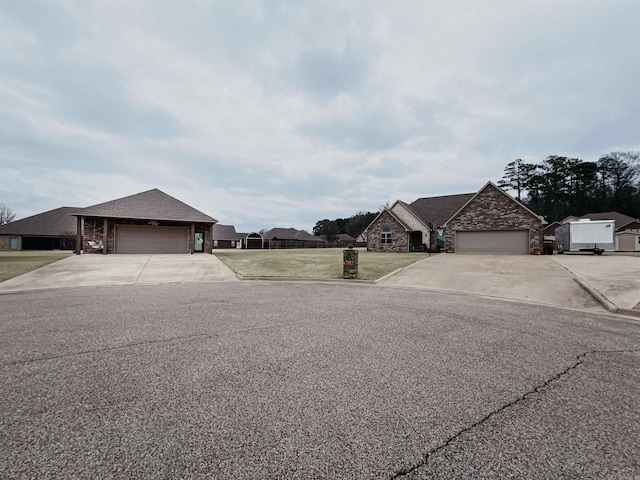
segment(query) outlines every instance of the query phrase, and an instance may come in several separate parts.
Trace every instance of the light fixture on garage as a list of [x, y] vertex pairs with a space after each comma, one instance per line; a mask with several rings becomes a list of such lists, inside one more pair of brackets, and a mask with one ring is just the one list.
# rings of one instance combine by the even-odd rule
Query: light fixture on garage
[[149, 221], [148, 224], [153, 226], [157, 226], [160, 224], [156, 221]]

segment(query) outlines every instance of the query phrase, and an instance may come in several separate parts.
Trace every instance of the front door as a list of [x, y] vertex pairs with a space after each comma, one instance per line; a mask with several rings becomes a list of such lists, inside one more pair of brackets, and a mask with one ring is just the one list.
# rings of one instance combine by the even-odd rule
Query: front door
[[424, 251], [423, 246], [423, 235], [421, 231], [412, 231], [410, 234], [410, 251]]
[[204, 232], [195, 232], [194, 251], [196, 253], [203, 253], [204, 251]]

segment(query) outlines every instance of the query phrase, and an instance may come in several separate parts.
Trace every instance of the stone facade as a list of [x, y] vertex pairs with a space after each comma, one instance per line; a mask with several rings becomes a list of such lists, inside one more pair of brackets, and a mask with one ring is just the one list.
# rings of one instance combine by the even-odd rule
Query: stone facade
[[543, 235], [542, 220], [529, 211], [516, 200], [507, 195], [494, 185], [489, 184], [467, 205], [446, 223], [445, 245], [446, 251], [455, 251], [455, 234], [457, 230], [464, 231], [509, 230], [529, 230], [529, 253], [532, 254], [542, 249], [543, 243]]
[[[367, 247], [367, 251], [374, 252], [409, 252], [409, 234], [404, 226], [399, 223], [389, 212], [388, 210], [384, 210], [371, 225], [367, 229], [368, 238]], [[391, 243], [381, 243], [381, 229], [388, 226], [391, 230]]]
[[[103, 233], [104, 227], [104, 218], [84, 217], [83, 244], [83, 249], [84, 253], [97, 253], [102, 254], [102, 251], [91, 248], [88, 241], [103, 242], [107, 247], [107, 253], [115, 253], [115, 228], [116, 224], [123, 225], [148, 225], [149, 220], [121, 219], [108, 219], [108, 232], [105, 242], [105, 237]], [[211, 224], [195, 223], [195, 231], [205, 231], [204, 253], [211, 253], [213, 247], [213, 243], [211, 229]], [[172, 226], [191, 227], [191, 223], [165, 221], [157, 221], [158, 226]], [[189, 235], [188, 249], [192, 249], [194, 240], [194, 235]]]
[[413, 231], [422, 233], [422, 243], [429, 245], [429, 231], [428, 226], [426, 226], [408, 209], [406, 205], [398, 201], [390, 210], [408, 227]]

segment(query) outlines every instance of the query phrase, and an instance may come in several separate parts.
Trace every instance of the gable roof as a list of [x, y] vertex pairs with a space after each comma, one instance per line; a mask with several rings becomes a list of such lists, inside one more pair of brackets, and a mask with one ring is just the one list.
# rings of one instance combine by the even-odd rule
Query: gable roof
[[75, 235], [77, 228], [77, 219], [69, 213], [78, 210], [78, 207], [61, 207], [18, 220], [0, 226], [0, 234], [18, 235], [25, 236], [62, 236], [71, 234]]
[[420, 198], [411, 203], [409, 207], [425, 225], [431, 224], [435, 227], [442, 226], [456, 213], [478, 193], [465, 193], [460, 194]]
[[402, 201], [403, 200], [397, 200], [390, 208], [389, 210], [393, 211], [394, 207], [396, 207], [396, 205], [400, 205], [401, 206], [412, 216], [420, 223], [424, 225], [424, 227], [428, 229], [428, 223], [430, 222], [425, 222], [423, 218], [421, 218], [419, 214], [408, 204], [407, 203]]
[[555, 235], [555, 228], [560, 225], [561, 225], [561, 223], [557, 221], [555, 221], [550, 224], [544, 227], [543, 232], [544, 235], [548, 235], [550, 236]]
[[156, 188], [151, 190], [74, 211], [71, 215], [113, 218], [142, 219], [190, 222], [217, 223], [217, 220], [172, 197]]
[[537, 214], [531, 210], [522, 203], [517, 200], [495, 184], [493, 182], [489, 181], [481, 188], [463, 205], [454, 213], [450, 217], [444, 224], [445, 226], [450, 220], [456, 216], [469, 204], [487, 188], [493, 188], [500, 192], [518, 205], [533, 216], [541, 220], [542, 224], [545, 225], [547, 224], [543, 217]]
[[292, 228], [274, 228], [264, 233], [264, 239], [292, 240], [309, 241], [322, 241], [324, 240], [316, 236], [312, 235], [307, 232], [303, 230], [299, 230]]
[[246, 234], [241, 233], [237, 233], [234, 225], [227, 225], [215, 224], [213, 227], [213, 240], [238, 240], [246, 237]]
[[363, 234], [367, 233], [369, 228], [372, 225], [377, 221], [384, 212], [386, 212], [408, 232], [412, 231], [412, 229], [408, 226], [396, 215], [388, 208], [384, 208], [374, 219], [364, 231]]
[[588, 213], [578, 218], [584, 219], [597, 220], [614, 220], [616, 227], [616, 231], [631, 223], [639, 220], [624, 214], [614, 211], [612, 212]]
[[349, 242], [350, 241], [355, 241], [355, 238], [352, 236], [348, 234], [338, 234], [337, 237], [339, 241]]

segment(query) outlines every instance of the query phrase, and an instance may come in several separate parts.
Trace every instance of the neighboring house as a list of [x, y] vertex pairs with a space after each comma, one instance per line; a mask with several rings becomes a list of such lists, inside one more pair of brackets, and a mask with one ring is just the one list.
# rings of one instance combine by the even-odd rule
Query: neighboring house
[[203, 213], [157, 189], [144, 192], [81, 209], [76, 209], [70, 213], [76, 217], [76, 235], [78, 239], [76, 253], [80, 253], [81, 248], [86, 253], [98, 253], [163, 254], [212, 252], [213, 227], [217, 220]]
[[355, 244], [356, 239], [352, 236], [348, 234], [338, 234], [336, 237], [337, 242], [339, 246], [346, 246], [350, 245], [354, 246]]
[[73, 250], [76, 246], [76, 219], [69, 213], [78, 210], [78, 207], [61, 207], [52, 210], [11, 222], [0, 226], [0, 251], [11, 250], [15, 251], [24, 250], [53, 250], [64, 249]]
[[247, 234], [241, 233], [237, 233], [234, 225], [225, 225], [215, 224], [213, 227], [213, 249], [245, 248], [244, 247]]
[[554, 222], [545, 226], [543, 230], [544, 239], [555, 240], [555, 228], [561, 225], [561, 223], [557, 221]]
[[615, 246], [616, 250], [621, 251], [640, 251], [640, 231], [626, 230], [628, 231], [616, 232], [615, 237]]
[[324, 235], [318, 235], [314, 237], [316, 240], [320, 240], [326, 242], [327, 246], [332, 248], [339, 247], [355, 246], [356, 240], [354, 237], [348, 234], [339, 234], [330, 236]]
[[388, 209], [383, 210], [380, 214], [365, 231], [368, 239], [367, 247], [368, 251], [396, 251], [400, 252], [417, 251], [423, 251], [439, 240], [440, 246], [444, 248], [444, 234], [437, 232], [451, 216], [476, 194], [473, 193], [420, 198], [409, 204], [398, 200]]
[[530, 254], [542, 251], [544, 220], [517, 200], [509, 195], [492, 182], [488, 182], [476, 193], [421, 198], [410, 204], [398, 201], [390, 208], [385, 208], [367, 228], [369, 251], [392, 251], [405, 252], [416, 250], [418, 245], [423, 244], [428, 247], [434, 242], [437, 233], [443, 240], [446, 250], [450, 252], [467, 253]]
[[614, 211], [612, 212], [589, 213], [579, 217], [580, 219], [601, 220], [615, 220], [616, 232], [631, 231], [640, 231], [640, 219], [636, 219], [630, 216]]
[[292, 228], [274, 228], [264, 233], [265, 248], [273, 249], [292, 248], [322, 248], [326, 246], [326, 241], [303, 230], [299, 230]]
[[557, 222], [561, 225], [571, 222], [579, 221], [580, 217], [572, 215], [570, 215], [565, 218]]

